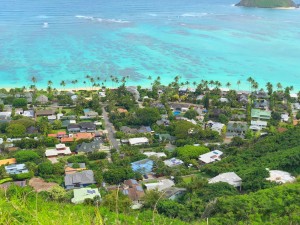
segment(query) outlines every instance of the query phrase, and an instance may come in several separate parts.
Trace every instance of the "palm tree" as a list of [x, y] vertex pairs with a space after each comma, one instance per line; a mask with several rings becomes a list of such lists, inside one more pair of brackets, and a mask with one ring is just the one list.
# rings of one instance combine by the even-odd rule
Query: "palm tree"
[[273, 91], [273, 86], [269, 81], [268, 83], [267, 81], [266, 86], [268, 93], [268, 95], [272, 95]]
[[247, 80], [249, 83], [249, 90], [251, 90], [251, 86], [254, 80], [252, 77], [248, 77]]
[[228, 82], [227, 81], [226, 86], [229, 90], [231, 85], [231, 84], [232, 83]]
[[67, 86], [66, 85], [65, 81], [61, 81], [60, 85], [63, 87]]
[[239, 91], [239, 87], [241, 83], [241, 82], [239, 79], [237, 82], [238, 89]]
[[216, 83], [212, 80], [210, 80], [209, 82], [209, 86], [210, 84], [212, 89], [212, 86]]
[[152, 80], [152, 76], [149, 75], [147, 79], [150, 80]]
[[195, 88], [197, 84], [197, 83], [195, 80], [193, 83], [192, 83]]
[[257, 82], [253, 82], [252, 84], [252, 88], [256, 91], [257, 90], [259, 86]]
[[282, 85], [279, 81], [277, 84], [278, 85], [276, 85], [278, 90], [281, 90], [282, 89]]

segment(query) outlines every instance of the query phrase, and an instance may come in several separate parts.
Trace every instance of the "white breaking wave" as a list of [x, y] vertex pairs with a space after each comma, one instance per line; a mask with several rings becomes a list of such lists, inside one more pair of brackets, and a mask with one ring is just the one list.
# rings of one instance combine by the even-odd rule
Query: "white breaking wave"
[[46, 22], [43, 23], [43, 28], [48, 28], [49, 26], [50, 25]]
[[152, 13], [148, 13], [149, 16], [156, 17], [157, 15], [158, 14]]
[[130, 21], [123, 20], [119, 19], [107, 19], [99, 18], [91, 16], [76, 15], [75, 17], [79, 19], [83, 19], [97, 22], [115, 23], [130, 23]]
[[184, 17], [203, 17], [208, 15], [208, 13], [185, 13], [180, 16]]

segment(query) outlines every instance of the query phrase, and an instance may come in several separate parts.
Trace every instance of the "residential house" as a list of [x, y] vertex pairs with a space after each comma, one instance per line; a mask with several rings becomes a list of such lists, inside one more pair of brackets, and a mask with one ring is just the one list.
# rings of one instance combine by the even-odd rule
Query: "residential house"
[[173, 167], [181, 165], [184, 163], [182, 160], [175, 158], [170, 158], [172, 159], [165, 160], [163, 161], [166, 166]]
[[11, 111], [9, 112], [0, 112], [0, 122], [9, 122], [11, 119]]
[[160, 142], [167, 142], [172, 143], [174, 142], [176, 138], [175, 137], [170, 135], [171, 134], [157, 134]]
[[36, 117], [43, 116], [48, 116], [55, 115], [55, 110], [53, 109], [49, 109], [47, 110], [37, 110], [36, 113]]
[[252, 119], [249, 129], [253, 131], [259, 131], [266, 128], [267, 126], [267, 122], [265, 121], [253, 121]]
[[96, 130], [96, 125], [94, 123], [90, 122], [81, 122], [83, 123], [79, 123], [80, 128], [80, 132], [95, 132]]
[[14, 174], [28, 173], [29, 172], [25, 165], [26, 164], [13, 164], [11, 165], [5, 166], [6, 173], [13, 175]]
[[149, 144], [149, 142], [148, 138], [144, 137], [141, 137], [137, 138], [132, 138], [128, 139], [130, 145], [132, 146], [145, 145]]
[[180, 87], [178, 91], [179, 93], [179, 95], [184, 95], [188, 92], [188, 88], [186, 87]]
[[85, 113], [84, 111], [85, 117], [90, 118], [95, 118], [99, 116], [100, 115], [96, 112], [94, 111], [86, 111]]
[[224, 153], [218, 150], [213, 150], [213, 151], [203, 154], [199, 156], [199, 161], [204, 164], [213, 163], [211, 162], [220, 161], [221, 159], [221, 157], [223, 154]]
[[86, 166], [85, 163], [78, 163], [78, 168], [73, 168], [75, 167], [74, 164], [75, 163], [68, 163], [66, 167], [65, 168], [65, 174], [71, 174], [85, 170], [86, 170]]
[[94, 139], [96, 140], [91, 141], [93, 142], [87, 143], [84, 142], [77, 147], [76, 152], [79, 153], [91, 153], [95, 152], [100, 151], [101, 147], [101, 146], [103, 143], [104, 142], [100, 139]]
[[270, 97], [268, 95], [265, 91], [262, 90], [258, 91], [252, 92], [252, 96], [257, 99], [266, 99]]
[[238, 96], [238, 102], [242, 104], [242, 105], [246, 105], [247, 104], [249, 100], [248, 99], [248, 95], [246, 94], [241, 94], [239, 95]]
[[265, 110], [268, 109], [269, 105], [269, 101], [265, 99], [260, 99], [255, 101], [254, 102], [254, 108], [265, 109]]
[[0, 185], [0, 189], [2, 189], [7, 190], [11, 185], [15, 185], [21, 187], [25, 187], [26, 185], [26, 180], [22, 180], [24, 181], [17, 181], [9, 182], [1, 184]]
[[62, 156], [71, 155], [72, 153], [69, 147], [66, 147], [65, 144], [57, 144], [55, 149], [49, 149], [45, 151], [45, 154], [47, 158], [55, 157], [60, 156]]
[[98, 189], [96, 188], [92, 188], [89, 187], [85, 188], [75, 189], [73, 190], [74, 196], [71, 200], [72, 203], [77, 204], [83, 203], [86, 199], [92, 199], [96, 198], [96, 197], [100, 199], [101, 197], [101, 196]]
[[42, 104], [45, 104], [49, 102], [47, 101], [49, 101], [47, 96], [43, 95], [41, 95], [37, 97], [36, 100], [38, 102]]
[[120, 131], [121, 131], [127, 134], [131, 134], [146, 133], [152, 133], [152, 128], [151, 130], [150, 126], [142, 126], [139, 128], [131, 128], [126, 126], [122, 126], [120, 129]]
[[68, 126], [67, 124], [67, 129], [69, 133], [75, 133], [80, 132], [80, 126], [77, 124], [69, 124]]
[[123, 194], [128, 196], [133, 202], [139, 202], [145, 194], [145, 193], [142, 187], [137, 181], [133, 179], [128, 179], [130, 180], [125, 180], [123, 185], [122, 192]]
[[153, 161], [149, 159], [144, 159], [142, 160], [141, 160], [134, 162], [131, 163], [132, 170], [135, 172], [138, 172], [142, 174], [147, 174], [152, 172], [153, 166]]
[[174, 181], [173, 181], [169, 179], [165, 179], [161, 180], [157, 181], [159, 182], [151, 183], [146, 183], [144, 184], [147, 190], [147, 191], [154, 190], [163, 191], [175, 185]]
[[232, 172], [226, 172], [228, 173], [223, 173], [216, 176], [208, 180], [211, 185], [213, 183], [224, 182], [229, 184], [235, 187], [241, 187], [242, 183], [242, 180], [236, 173]]
[[232, 136], [230, 137], [239, 136], [243, 137], [248, 129], [248, 126], [246, 122], [234, 121], [229, 121], [227, 125], [227, 131], [226, 136]]
[[171, 200], [175, 200], [177, 199], [185, 193], [187, 189], [185, 188], [171, 187], [164, 190], [164, 197], [167, 199]]
[[163, 152], [144, 152], [143, 154], [147, 156], [148, 157], [149, 157], [153, 156], [159, 158], [163, 157], [167, 157], [165, 153]]
[[270, 173], [270, 177], [266, 178], [266, 180], [267, 180], [281, 184], [294, 182], [297, 179], [293, 176], [291, 176], [291, 174], [287, 172], [279, 170], [269, 170], [267, 169], [269, 172]]
[[79, 133], [75, 134], [69, 134], [69, 136], [65, 136], [60, 139], [61, 141], [61, 143], [69, 143], [83, 139], [89, 139], [89, 140], [94, 138], [94, 134], [92, 133]]
[[96, 182], [94, 178], [94, 174], [92, 170], [86, 170], [72, 174], [66, 174], [64, 180], [66, 189], [68, 190], [76, 188], [80, 188], [88, 186], [92, 184], [95, 184]]
[[258, 109], [252, 109], [251, 112], [251, 116], [252, 120], [269, 120], [271, 117], [271, 113], [270, 111], [266, 111]]
[[287, 114], [281, 114], [281, 121], [284, 122], [288, 122], [289, 120], [289, 115]]
[[218, 122], [208, 121], [207, 123], [211, 130], [218, 132], [220, 134], [221, 134], [223, 129], [225, 125], [225, 124], [220, 123]]

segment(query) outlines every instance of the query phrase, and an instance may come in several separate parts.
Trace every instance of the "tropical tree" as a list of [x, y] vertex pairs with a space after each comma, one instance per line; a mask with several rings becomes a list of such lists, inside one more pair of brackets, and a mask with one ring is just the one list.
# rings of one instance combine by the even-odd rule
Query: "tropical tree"
[[281, 90], [282, 89], [282, 85], [279, 81], [277, 84], [278, 85], [276, 85], [278, 90]]
[[238, 89], [238, 91], [241, 83], [241, 82], [239, 79], [237, 82]]
[[231, 85], [231, 84], [232, 83], [228, 82], [227, 81], [226, 86], [229, 90]]
[[269, 82], [267, 82], [266, 86], [268, 93], [268, 95], [272, 95], [273, 91], [273, 85]]
[[65, 81], [61, 81], [60, 85], [63, 87], [67, 86], [66, 85]]

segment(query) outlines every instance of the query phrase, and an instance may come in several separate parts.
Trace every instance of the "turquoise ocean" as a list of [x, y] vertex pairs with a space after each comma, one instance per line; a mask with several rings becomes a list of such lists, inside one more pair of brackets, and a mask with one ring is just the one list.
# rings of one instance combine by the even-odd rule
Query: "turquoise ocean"
[[129, 76], [129, 85], [148, 85], [152, 82], [146, 78], [150, 76], [155, 77], [160, 76], [164, 83], [170, 82], [177, 75], [181, 76], [181, 81], [217, 80], [224, 84], [231, 81], [233, 88], [240, 79], [243, 87], [248, 88], [247, 79], [250, 75], [262, 86], [269, 81], [275, 84], [279, 82], [284, 86], [293, 85], [296, 91], [300, 90], [300, 10], [249, 9], [232, 6], [239, 0], [112, 0], [108, 1], [96, 0], [0, 0], [0, 87], [8, 87], [27, 86], [31, 84], [31, 76], [37, 77], [37, 87], [46, 87], [49, 79], [57, 88], [62, 80], [68, 83], [67, 87], [72, 87], [71, 80], [79, 80], [77, 86], [83, 87], [84, 78], [87, 74], [109, 80], [111, 75], [118, 77]]

